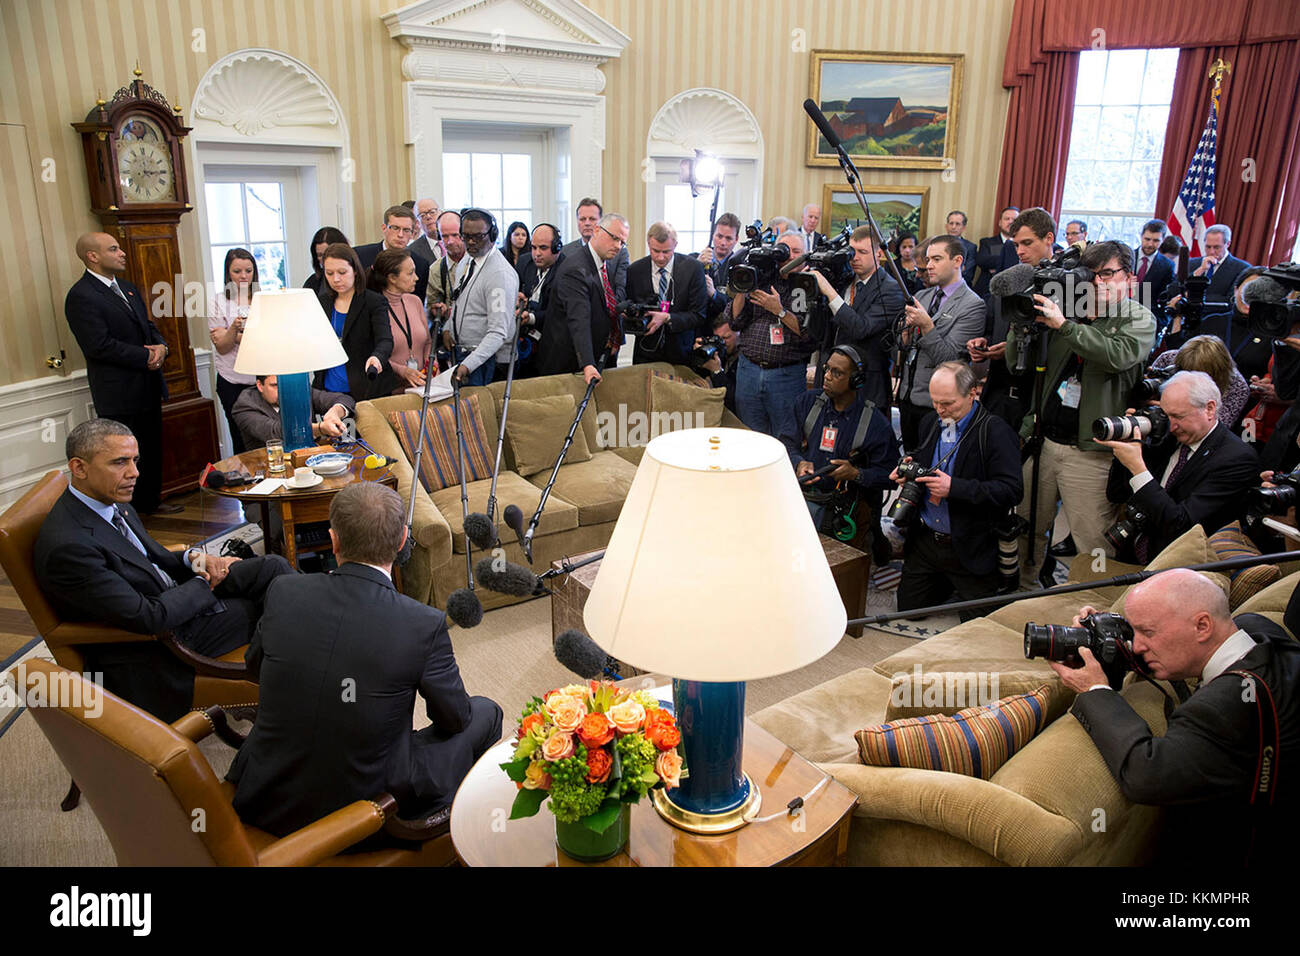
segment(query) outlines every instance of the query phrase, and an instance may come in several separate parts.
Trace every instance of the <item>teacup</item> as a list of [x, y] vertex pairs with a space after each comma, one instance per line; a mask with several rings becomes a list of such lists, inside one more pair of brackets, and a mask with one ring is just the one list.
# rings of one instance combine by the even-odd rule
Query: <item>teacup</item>
[[304, 487], [313, 484], [317, 479], [315, 472], [310, 467], [299, 467], [294, 469], [294, 473], [292, 478], [289, 483], [296, 487]]

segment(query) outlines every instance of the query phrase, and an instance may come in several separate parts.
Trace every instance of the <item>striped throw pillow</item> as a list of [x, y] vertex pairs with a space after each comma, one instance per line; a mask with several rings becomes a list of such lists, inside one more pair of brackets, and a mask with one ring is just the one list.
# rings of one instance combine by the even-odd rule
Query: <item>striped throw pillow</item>
[[855, 733], [861, 761], [868, 766], [899, 767], [944, 771], [988, 779], [1045, 725], [1052, 686], [1045, 683], [1033, 692], [1004, 698], [988, 706], [967, 708], [951, 716], [935, 715], [903, 719], [863, 729]]
[[[1231, 582], [1229, 598], [1230, 607], [1234, 609], [1239, 607], [1250, 598], [1281, 578], [1281, 571], [1276, 565], [1265, 564], [1246, 568], [1240, 568], [1226, 572]], [[1215, 560], [1225, 560], [1239, 557], [1258, 556], [1262, 553], [1242, 530], [1239, 522], [1233, 522], [1217, 531], [1208, 538]]]
[[[447, 402], [429, 408], [426, 421], [425, 448], [420, 467], [420, 481], [427, 492], [431, 493], [459, 483], [460, 477], [453, 403]], [[467, 483], [491, 478], [494, 458], [489, 452], [477, 394], [460, 399], [462, 431], [466, 448], [465, 471]], [[410, 463], [414, 466], [420, 426], [420, 410], [405, 410], [387, 415]]]

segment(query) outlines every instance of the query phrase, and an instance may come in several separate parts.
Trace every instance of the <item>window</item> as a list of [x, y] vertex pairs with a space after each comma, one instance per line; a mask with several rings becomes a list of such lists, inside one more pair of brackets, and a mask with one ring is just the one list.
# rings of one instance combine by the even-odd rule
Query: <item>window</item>
[[532, 171], [532, 155], [523, 153], [443, 152], [443, 178], [446, 208], [457, 209], [472, 206], [488, 211], [496, 218], [499, 228], [503, 233], [511, 222], [522, 221], [531, 228], [533, 222]]
[[282, 290], [288, 283], [288, 250], [284, 210], [284, 191], [279, 182], [206, 182], [205, 187], [206, 210], [214, 280], [218, 284], [223, 281], [225, 256], [230, 248], [241, 247], [251, 251], [257, 264], [259, 287], [264, 290]]
[[[709, 214], [712, 206], [714, 191], [712, 187], [700, 187], [698, 196], [692, 198], [689, 183], [667, 184], [663, 187], [664, 219], [677, 230], [678, 238], [677, 252], [684, 254], [695, 253], [708, 246], [710, 241]], [[726, 200], [727, 191], [724, 184], [718, 203], [718, 215], [727, 211]]]
[[1066, 222], [1076, 218], [1087, 223], [1089, 241], [1116, 239], [1134, 245], [1144, 223], [1154, 216], [1165, 218], [1169, 210], [1154, 210], [1165, 134], [1178, 56], [1178, 49], [1143, 50], [1085, 51], [1080, 54], [1073, 123], [1058, 236], [1063, 241]]

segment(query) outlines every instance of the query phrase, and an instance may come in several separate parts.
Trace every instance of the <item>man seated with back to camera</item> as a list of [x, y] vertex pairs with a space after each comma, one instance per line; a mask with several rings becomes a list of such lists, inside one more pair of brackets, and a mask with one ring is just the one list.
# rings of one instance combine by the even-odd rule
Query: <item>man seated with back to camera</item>
[[[282, 422], [280, 414], [278, 391], [278, 375], [257, 375], [255, 388], [244, 390], [232, 409], [232, 415], [248, 449], [255, 449], [266, 445], [268, 441], [282, 438]], [[348, 394], [310, 388], [310, 396], [313, 413], [320, 416], [320, 421], [312, 423], [312, 438], [317, 439], [342, 437], [346, 432], [344, 420], [355, 413], [355, 400]]]
[[[961, 601], [995, 595], [1000, 587], [997, 528], [1020, 500], [1023, 492], [1019, 438], [1005, 421], [988, 411], [978, 399], [979, 386], [971, 367], [960, 362], [944, 362], [935, 369], [928, 385], [933, 411], [920, 422], [921, 442], [908, 461], [930, 470], [932, 474], [914, 479], [925, 497], [910, 517], [894, 512], [905, 535], [904, 560], [898, 591], [899, 611], [942, 603], [955, 593]], [[888, 477], [901, 486], [906, 483], [896, 467]], [[980, 615], [981, 610], [961, 611], [962, 621]]]
[[[864, 391], [865, 364], [852, 346], [835, 346], [827, 360], [822, 392], [806, 391], [795, 398], [777, 434], [786, 447], [799, 480], [823, 470], [826, 474], [801, 484], [814, 524], [820, 533], [835, 536], [845, 524], [842, 517], [851, 517], [854, 525], [876, 528], [883, 490], [890, 488], [889, 470], [898, 457], [898, 446], [886, 411], [867, 398]], [[859, 503], [866, 504], [867, 512], [857, 508]]]
[[[1133, 586], [1125, 598], [1124, 614], [1133, 631], [1132, 650], [1155, 680], [1200, 679], [1196, 691], [1173, 710], [1160, 737], [1111, 685], [1090, 649], [1080, 649], [1081, 667], [1051, 664], [1067, 687], [1078, 693], [1070, 710], [1091, 738], [1127, 800], [1165, 808], [1157, 863], [1236, 866], [1291, 862], [1300, 840], [1295, 792], [1277, 772], [1294, 761], [1300, 735], [1300, 645], [1279, 626], [1258, 613], [1232, 617], [1223, 590], [1206, 577], [1186, 569], [1172, 569]], [[1095, 610], [1085, 605], [1074, 623]]]
[[[1132, 555], [1143, 566], [1193, 525], [1200, 524], [1207, 536], [1241, 516], [1245, 490], [1258, 484], [1259, 462], [1255, 451], [1218, 421], [1219, 389], [1209, 375], [1198, 371], [1181, 371], [1172, 376], [1162, 388], [1159, 407], [1168, 420], [1167, 433], [1157, 442], [1146, 443], [1138, 439], [1098, 441], [1114, 453], [1106, 494], [1113, 503], [1126, 505], [1120, 535], [1107, 535], [1117, 546], [1117, 557]], [[1153, 410], [1144, 408], [1140, 414], [1151, 415]]]
[[[268, 590], [264, 614], [246, 654], [246, 663], [260, 684], [258, 718], [226, 776], [236, 787], [233, 804], [242, 820], [281, 837], [354, 802], [387, 792], [397, 799], [400, 815], [408, 819], [449, 804], [469, 768], [501, 737], [502, 711], [492, 699], [468, 696], [460, 676], [443, 612], [398, 593], [391, 579], [391, 566], [406, 537], [403, 502], [395, 491], [372, 481], [348, 485], [335, 496], [330, 506], [330, 539], [340, 567], [330, 574], [301, 575]], [[429, 727], [411, 730], [416, 694], [423, 698]]]

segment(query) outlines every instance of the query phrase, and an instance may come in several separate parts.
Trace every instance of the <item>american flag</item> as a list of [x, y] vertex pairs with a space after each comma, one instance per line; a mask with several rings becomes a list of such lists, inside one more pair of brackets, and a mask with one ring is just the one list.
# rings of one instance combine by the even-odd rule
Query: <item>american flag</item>
[[1171, 233], [1178, 236], [1189, 248], [1189, 256], [1201, 256], [1200, 244], [1208, 228], [1215, 224], [1215, 185], [1218, 111], [1220, 88], [1220, 81], [1216, 79], [1213, 90], [1208, 118], [1169, 217], [1169, 228]]

